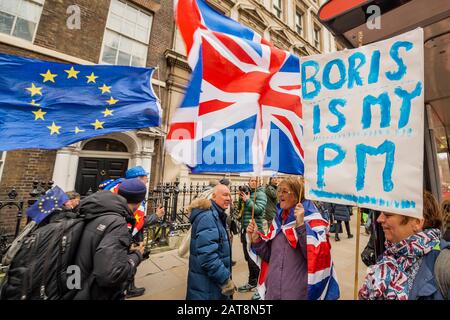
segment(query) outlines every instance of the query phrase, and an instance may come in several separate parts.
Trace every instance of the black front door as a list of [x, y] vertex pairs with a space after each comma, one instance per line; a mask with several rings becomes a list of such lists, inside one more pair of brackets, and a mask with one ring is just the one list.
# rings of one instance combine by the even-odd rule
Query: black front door
[[128, 159], [116, 159], [94, 158], [79, 158], [79, 162], [75, 187], [75, 190], [83, 196], [87, 193], [90, 188], [94, 192], [98, 190], [98, 185], [103, 181], [110, 179], [116, 179], [124, 176], [124, 174], [128, 167]]

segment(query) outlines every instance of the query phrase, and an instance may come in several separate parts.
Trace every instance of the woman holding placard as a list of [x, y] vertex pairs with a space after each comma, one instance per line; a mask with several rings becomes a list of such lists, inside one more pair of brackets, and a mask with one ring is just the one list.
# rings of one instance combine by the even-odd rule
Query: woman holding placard
[[415, 300], [420, 299], [441, 300], [445, 297], [448, 298], [449, 290], [450, 268], [448, 256], [450, 252], [450, 243], [440, 238], [443, 221], [442, 212], [432, 194], [425, 192], [423, 199], [424, 206], [423, 211], [423, 219], [415, 218], [392, 213], [382, 212], [376, 221], [382, 226], [386, 239], [386, 250], [376, 264], [368, 268], [367, 274], [362, 287], [359, 292], [359, 298], [366, 300]]

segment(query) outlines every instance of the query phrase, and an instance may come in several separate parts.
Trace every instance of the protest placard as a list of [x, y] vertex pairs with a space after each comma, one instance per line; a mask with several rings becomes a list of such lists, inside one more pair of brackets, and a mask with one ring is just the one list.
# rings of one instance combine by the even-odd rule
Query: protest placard
[[306, 197], [313, 200], [353, 205], [422, 218], [424, 116], [424, 75], [423, 30], [417, 29], [393, 38], [355, 49], [301, 58], [302, 99], [304, 122], [305, 172]]

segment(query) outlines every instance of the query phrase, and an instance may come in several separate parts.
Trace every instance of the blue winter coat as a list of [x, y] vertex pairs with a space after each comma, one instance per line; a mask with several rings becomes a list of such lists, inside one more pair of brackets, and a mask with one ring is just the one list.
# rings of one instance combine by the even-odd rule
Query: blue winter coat
[[[444, 299], [436, 282], [435, 278], [435, 274], [434, 270], [435, 262], [440, 252], [439, 250], [433, 250], [426, 255], [425, 255], [417, 273], [410, 292], [408, 299], [411, 300], [444, 300]], [[441, 244], [440, 246], [441, 250], [450, 250], [450, 242], [446, 242], [445, 240], [441, 240]], [[446, 294], [450, 297], [450, 291]]]
[[226, 229], [226, 216], [224, 210], [219, 207], [212, 201], [204, 199], [196, 199], [190, 206], [192, 210], [190, 215], [191, 229], [191, 236], [187, 293], [186, 300], [218, 300], [229, 299], [229, 297], [221, 294], [221, 287], [231, 276], [231, 250], [228, 235]]

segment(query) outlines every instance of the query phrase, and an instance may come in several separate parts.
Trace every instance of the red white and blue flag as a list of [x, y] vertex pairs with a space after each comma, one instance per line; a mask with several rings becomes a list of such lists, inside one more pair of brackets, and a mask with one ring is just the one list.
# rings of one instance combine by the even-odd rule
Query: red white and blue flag
[[[143, 228], [145, 220], [146, 212], [146, 200], [142, 201], [139, 207], [134, 211], [133, 215], [135, 219], [135, 223], [133, 229], [131, 231], [132, 225], [128, 223], [128, 227], [131, 232], [132, 236], [134, 236]], [[118, 192], [120, 185], [125, 179], [124, 178], [120, 178], [116, 180], [107, 185], [104, 189], [104, 190], [108, 190], [114, 193], [118, 194]]]
[[[304, 220], [306, 228], [307, 261], [308, 277], [308, 300], [335, 300], [339, 298], [340, 292], [331, 255], [331, 248], [328, 230], [329, 224], [321, 215], [311, 200], [304, 200], [302, 204], [305, 210], [305, 215]], [[275, 216], [267, 234], [258, 233], [263, 241], [272, 241], [281, 231], [294, 251], [299, 244], [295, 224], [294, 207], [290, 210], [283, 225], [282, 218], [283, 211], [278, 207], [277, 215]], [[260, 267], [260, 271], [257, 288], [262, 299], [264, 299], [266, 288], [265, 283], [269, 268], [269, 262], [262, 259], [254, 252], [250, 245], [250, 240], [247, 234], [247, 249], [252, 260]]]
[[304, 170], [302, 140], [303, 132], [300, 93], [300, 59], [288, 52], [275, 48], [254, 31], [219, 13], [208, 6], [204, 0], [178, 0], [176, 18], [178, 27], [186, 46], [189, 65], [193, 71], [184, 99], [174, 115], [167, 135], [166, 148], [174, 159], [189, 166], [192, 172], [253, 172], [259, 174], [265, 171], [302, 174]]

